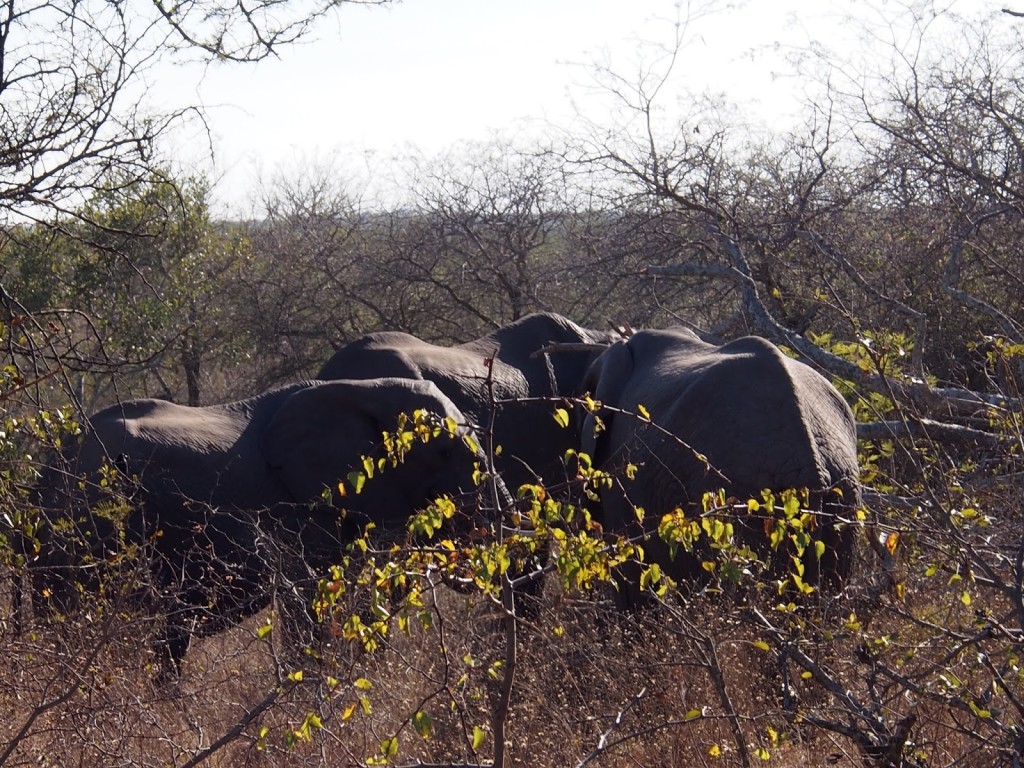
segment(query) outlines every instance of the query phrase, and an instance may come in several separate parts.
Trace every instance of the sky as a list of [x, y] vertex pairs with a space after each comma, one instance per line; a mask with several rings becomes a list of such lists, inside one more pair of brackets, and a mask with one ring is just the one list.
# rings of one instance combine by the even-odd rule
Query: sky
[[[330, 164], [337, 158], [373, 157], [380, 161], [414, 147], [427, 155], [499, 135], [517, 137], [568, 124], [576, 114], [602, 109], [593, 90], [595, 66], [606, 61], [616, 73], [635, 74], [639, 64], [657, 59], [656, 46], [672, 43], [675, 21], [687, 12], [670, 0], [405, 0], [388, 6], [343, 5], [339, 14], [316, 27], [313, 41], [282, 50], [280, 57], [256, 65], [179, 68], [160, 83], [160, 99], [205, 105], [215, 161], [209, 160], [202, 134], [181, 132], [176, 155], [216, 179], [216, 196], [230, 208], [242, 209], [259, 182], [307, 165]], [[848, 12], [872, 14], [871, 3], [855, 0], [719, 0], [716, 11], [690, 22], [681, 60], [676, 64], [669, 106], [684, 109], [693, 92], [724, 92], [748, 114], [768, 122], [789, 120], [797, 111], [801, 83], [788, 76], [787, 56], [812, 44], [856, 47], [844, 18]]]

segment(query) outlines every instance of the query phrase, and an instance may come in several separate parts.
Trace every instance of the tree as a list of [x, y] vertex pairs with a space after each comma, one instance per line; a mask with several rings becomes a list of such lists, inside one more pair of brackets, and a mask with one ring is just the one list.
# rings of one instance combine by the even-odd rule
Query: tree
[[138, 3], [112, 4], [98, 0], [55, 0], [25, 5], [9, 0], [0, 6], [0, 185], [0, 211], [7, 222], [23, 217], [39, 218], [53, 211], [68, 211], [116, 171], [123, 179], [148, 177], [161, 165], [161, 137], [189, 114], [202, 117], [197, 107], [165, 111], [151, 109], [145, 100], [147, 75], [159, 62], [199, 57], [218, 62], [253, 62], [275, 54], [310, 31], [315, 20], [346, 2], [384, 3], [388, 0], [313, 0], [285, 4], [264, 0], [243, 5], [215, 0], [190, 0], [180, 3]]
[[[231, 285], [243, 275], [249, 263], [244, 237], [228, 228], [215, 226], [209, 219], [206, 184], [188, 179], [180, 187], [158, 178], [147, 184], [119, 184], [117, 176], [79, 209], [80, 217], [55, 230], [45, 224], [12, 229], [7, 252], [12, 270], [0, 277], [23, 301], [22, 308], [33, 315], [50, 316], [49, 307], [75, 307], [77, 312], [60, 321], [65, 346], [50, 362], [84, 377], [80, 392], [88, 409], [111, 398], [111, 374], [116, 374], [115, 389], [122, 397], [134, 392], [151, 392], [196, 406], [204, 401], [203, 392], [234, 358], [249, 351], [247, 327], [230, 319], [238, 314]], [[205, 370], [216, 359], [216, 370]]]

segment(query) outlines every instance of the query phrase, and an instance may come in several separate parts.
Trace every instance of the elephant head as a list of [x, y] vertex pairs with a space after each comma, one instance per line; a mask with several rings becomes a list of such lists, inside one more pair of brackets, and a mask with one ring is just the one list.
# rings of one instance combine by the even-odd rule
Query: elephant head
[[[678, 506], [698, 514], [703, 493], [721, 488], [737, 499], [760, 498], [763, 490], [807, 489], [813, 504], [831, 514], [851, 509], [859, 503], [858, 467], [855, 423], [849, 407], [830, 383], [807, 366], [785, 356], [763, 338], [743, 337], [720, 347], [705, 343], [689, 331], [642, 331], [610, 347], [590, 368], [584, 382], [596, 400], [616, 410], [587, 414], [581, 446], [598, 467], [617, 474], [628, 462], [638, 466], [635, 477], [601, 493], [600, 518], [607, 531], [635, 533], [637, 506], [646, 510], [645, 528], [656, 527], [661, 517]], [[808, 557], [806, 581], [841, 583], [848, 574], [853, 545], [852, 528], [829, 513], [821, 517], [818, 535], [827, 547], [823, 558]], [[707, 551], [669, 561], [666, 547], [655, 536], [647, 546], [650, 559], [659, 560], [676, 579], [700, 578], [702, 559], [711, 559]], [[763, 532], [756, 525], [740, 526], [741, 536], [759, 551], [766, 550]], [[626, 604], [637, 601], [636, 584], [622, 595]], [[632, 415], [642, 409], [649, 414], [653, 425]]]
[[[621, 338], [618, 332], [593, 330], [580, 326], [568, 318], [555, 313], [544, 312], [527, 315], [475, 341], [463, 344], [462, 348], [494, 355], [498, 360], [523, 372], [532, 396], [546, 396], [565, 397], [579, 394], [582, 380], [590, 365], [600, 353], [600, 349]], [[543, 351], [553, 345], [563, 347], [550, 352]]]
[[[341, 347], [319, 372], [320, 379], [359, 379], [392, 376], [431, 381], [482, 430], [489, 427], [494, 416], [494, 442], [503, 449], [494, 462], [510, 487], [539, 480], [554, 482], [566, 479], [561, 462], [566, 451], [577, 446], [579, 438], [576, 430], [561, 428], [552, 417], [557, 398], [571, 397], [579, 393], [581, 380], [592, 360], [600, 353], [596, 347], [611, 342], [613, 334], [586, 329], [555, 313], [531, 314], [476, 340], [452, 347], [430, 344], [406, 333], [386, 331], [371, 334]], [[589, 345], [586, 349], [578, 348], [544, 354], [541, 350], [550, 344]]]

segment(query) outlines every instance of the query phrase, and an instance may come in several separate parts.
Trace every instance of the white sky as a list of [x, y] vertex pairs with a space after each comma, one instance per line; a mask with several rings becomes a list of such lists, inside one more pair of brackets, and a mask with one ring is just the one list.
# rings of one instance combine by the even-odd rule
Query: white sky
[[[327, 20], [316, 29], [317, 41], [283, 50], [279, 59], [253, 66], [217, 65], [202, 71], [183, 68], [159, 83], [156, 99], [206, 104], [216, 152], [216, 167], [202, 160], [201, 141], [186, 138], [176, 153], [180, 159], [196, 154], [196, 163], [218, 180], [218, 197], [230, 207], [242, 207], [259, 179], [305, 163], [320, 163], [336, 155], [355, 156], [369, 152], [380, 158], [413, 146], [429, 154], [501, 132], [507, 135], [539, 130], [544, 120], [563, 125], [573, 116], [572, 100], [587, 102], [588, 65], [609, 55], [615, 71], [636, 72], [636, 61], [651, 58], [650, 43], [670, 44], [678, 5], [670, 0], [408, 0], [386, 7], [344, 6], [336, 20]], [[738, 9], [720, 11], [692, 23], [683, 61], [676, 68], [676, 106], [684, 90], [724, 92], [769, 122], [796, 111], [794, 98], [801, 84], [780, 75], [786, 71], [783, 53], [812, 42], [854, 48], [844, 16], [847, 12], [871, 13], [868, 3], [851, 0], [744, 0]]]

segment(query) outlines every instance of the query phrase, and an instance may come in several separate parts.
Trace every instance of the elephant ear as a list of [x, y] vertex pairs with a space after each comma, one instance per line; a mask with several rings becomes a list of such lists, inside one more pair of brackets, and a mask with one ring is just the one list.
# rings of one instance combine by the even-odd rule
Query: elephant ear
[[399, 413], [425, 408], [444, 416], [461, 416], [452, 404], [431, 382], [405, 379], [374, 379], [321, 382], [291, 395], [281, 406], [260, 437], [261, 450], [268, 464], [280, 473], [280, 478], [297, 503], [317, 499], [326, 487], [332, 488], [352, 470], [360, 465], [360, 458], [374, 449], [382, 439], [382, 432], [395, 430]]
[[374, 399], [373, 382], [338, 381], [321, 383], [298, 391], [287, 398], [260, 435], [260, 449], [269, 466], [275, 471], [295, 502], [303, 503], [317, 499], [326, 487], [333, 487], [359, 460], [361, 455], [369, 452], [380, 436], [376, 421], [363, 406], [363, 401]]
[[[621, 402], [622, 394], [633, 372], [634, 363], [631, 351], [628, 347], [628, 342], [616, 342], [600, 355], [588, 370], [583, 383], [583, 390], [591, 393], [592, 397], [606, 405], [618, 407]], [[600, 452], [603, 437], [611, 431], [614, 415], [612, 411], [605, 410], [598, 413], [588, 412], [585, 417], [581, 441], [581, 449], [590, 456], [595, 466], [599, 466], [602, 459]], [[606, 427], [601, 433], [597, 432], [598, 416]]]

